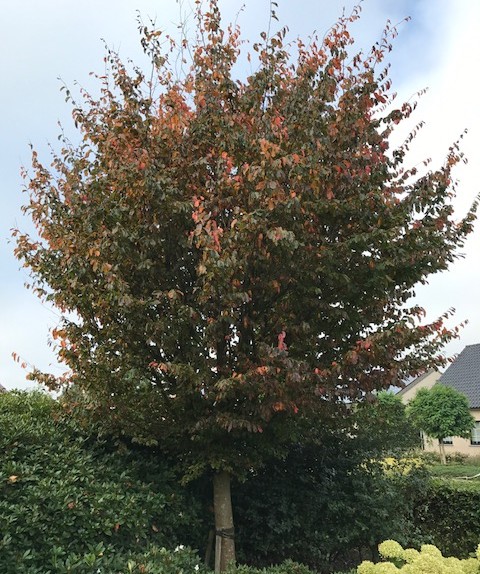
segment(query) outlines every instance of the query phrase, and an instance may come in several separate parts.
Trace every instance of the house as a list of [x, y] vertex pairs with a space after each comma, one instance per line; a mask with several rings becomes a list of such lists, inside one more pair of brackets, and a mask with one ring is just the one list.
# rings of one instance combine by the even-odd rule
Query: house
[[2, 393], [7, 392], [6, 388], [4, 386], [0, 384], [0, 393]]
[[[436, 382], [452, 387], [466, 396], [469, 403], [470, 411], [476, 422], [469, 439], [465, 439], [458, 437], [447, 437], [444, 441], [446, 454], [457, 452], [471, 456], [480, 456], [480, 344], [473, 344], [466, 347], [446, 370], [443, 374], [436, 370], [431, 370], [418, 377], [404, 387], [398, 394], [404, 403], [408, 403], [421, 388], [431, 388]], [[436, 451], [438, 447], [435, 442], [427, 440], [425, 444], [425, 450]]]
[[415, 397], [417, 393], [421, 388], [425, 388], [429, 389], [440, 379], [441, 373], [434, 369], [432, 369], [427, 372], [416, 378], [409, 383], [396, 394], [401, 397], [402, 401], [406, 404]]

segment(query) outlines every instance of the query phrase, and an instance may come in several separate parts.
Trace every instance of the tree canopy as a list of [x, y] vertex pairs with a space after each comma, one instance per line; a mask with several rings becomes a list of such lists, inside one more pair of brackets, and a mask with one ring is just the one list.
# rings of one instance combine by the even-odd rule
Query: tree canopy
[[418, 429], [426, 433], [430, 437], [438, 439], [442, 462], [446, 462], [445, 453], [442, 441], [447, 437], [453, 436], [469, 438], [475, 421], [470, 411], [467, 397], [452, 387], [437, 383], [431, 389], [421, 388], [408, 406], [408, 416]]
[[[242, 46], [238, 27], [223, 28], [216, 0], [204, 12], [198, 7], [196, 41], [177, 44], [159, 30], [141, 26], [141, 41], [151, 65], [150, 71], [124, 65], [114, 51], [106, 52], [107, 74], [99, 76], [101, 95], [97, 98], [83, 91], [83, 103], [73, 101], [73, 117], [82, 139], [76, 147], [66, 140], [48, 168], [33, 152], [33, 173], [25, 175], [30, 199], [25, 208], [38, 229], [38, 238], [17, 231], [17, 255], [31, 271], [36, 292], [63, 311], [62, 323], [52, 331], [59, 355], [70, 371], [60, 379], [34, 371], [32, 377], [51, 386], [76, 385], [105, 422], [146, 443], [157, 443], [176, 454], [190, 475], [208, 470], [239, 475], [260, 464], [266, 454], [282, 456], [283, 446], [308, 436], [309, 425], [342, 410], [345, 404], [443, 361], [441, 348], [456, 332], [445, 328], [444, 317], [429, 323], [422, 322], [424, 311], [410, 302], [416, 283], [424, 283], [430, 274], [446, 269], [472, 227], [475, 205], [460, 222], [454, 218], [452, 169], [463, 157], [455, 143], [440, 168], [422, 172], [403, 166], [415, 129], [402, 146], [392, 150], [389, 139], [398, 123], [410, 118], [415, 105], [395, 102], [385, 60], [396, 32], [390, 26], [368, 54], [355, 53], [348, 26], [359, 17], [359, 7], [332, 27], [323, 40], [285, 42], [286, 28], [273, 35], [264, 33], [249, 55], [254, 71], [245, 78], [234, 75]], [[184, 74], [175, 73], [178, 58], [183, 59]]]

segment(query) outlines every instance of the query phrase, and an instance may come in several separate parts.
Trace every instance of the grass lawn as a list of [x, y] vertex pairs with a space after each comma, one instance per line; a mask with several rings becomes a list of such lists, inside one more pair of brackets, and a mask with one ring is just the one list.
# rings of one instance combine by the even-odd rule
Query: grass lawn
[[[449, 463], [446, 465], [436, 464], [428, 467], [432, 475], [432, 476], [450, 478], [455, 478], [468, 476], [470, 477], [480, 473], [480, 461], [475, 461], [463, 463]], [[472, 480], [480, 481], [480, 476]]]

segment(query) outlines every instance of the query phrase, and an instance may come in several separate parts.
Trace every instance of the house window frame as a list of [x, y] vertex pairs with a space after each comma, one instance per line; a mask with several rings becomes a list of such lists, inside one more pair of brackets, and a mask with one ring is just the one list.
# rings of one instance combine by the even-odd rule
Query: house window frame
[[480, 446], [480, 421], [475, 421], [475, 426], [476, 427], [472, 428], [470, 439], [470, 442], [471, 446]]

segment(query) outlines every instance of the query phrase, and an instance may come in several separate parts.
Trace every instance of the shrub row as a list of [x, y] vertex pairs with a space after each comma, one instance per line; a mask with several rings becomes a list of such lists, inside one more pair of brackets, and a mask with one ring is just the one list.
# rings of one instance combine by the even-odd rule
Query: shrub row
[[[31, 573], [47, 564], [56, 564], [54, 572], [79, 571], [86, 560], [136, 560], [131, 557], [152, 546], [172, 549], [183, 543], [205, 552], [209, 529], [213, 527], [211, 483], [208, 476], [186, 488], [181, 487], [169, 461], [150, 449], [99, 440], [91, 428], [66, 415], [56, 402], [44, 394], [8, 393], [0, 396], [0, 450], [4, 453], [0, 461], [0, 562], [8, 565], [5, 574], [20, 572], [27, 564]], [[374, 460], [379, 448], [371, 442], [372, 432], [354, 438], [336, 425], [315, 430], [315, 444], [303, 441], [282, 461], [268, 461], [262, 470], [252, 474], [246, 482], [234, 484], [233, 493], [239, 559], [255, 567], [261, 567], [291, 558], [318, 569], [328, 570], [353, 564], [365, 549], [374, 549], [381, 540], [392, 536], [407, 542], [413, 505], [425, 479], [417, 468], [406, 472], [399, 464], [385, 473], [385, 467]]]
[[[57, 403], [44, 394], [7, 393], [0, 396], [0, 521], [0, 562], [6, 574], [44, 572], [47, 564], [52, 565], [52, 572], [89, 572], [85, 561], [102, 561], [105, 573], [110, 560], [121, 573], [122, 564], [148, 562], [150, 553], [157, 555], [161, 546], [172, 550], [182, 544], [197, 548], [203, 556], [213, 520], [211, 508], [212, 494], [208, 477], [186, 487], [180, 486], [171, 462], [151, 450], [101, 440], [70, 417], [66, 417]], [[377, 544], [388, 537], [416, 547], [425, 542], [434, 542], [445, 554], [466, 557], [477, 545], [480, 520], [480, 486], [476, 483], [456, 483], [439, 480], [428, 481], [423, 469], [409, 463], [386, 466], [377, 462], [378, 449], [369, 442], [369, 433], [355, 438], [333, 426], [316, 431], [316, 443], [297, 445], [283, 461], [270, 461], [246, 481], [233, 484], [236, 537], [239, 559], [254, 569], [292, 559], [322, 571], [347, 569], [363, 558], [375, 557]]]
[[320, 571], [341, 570], [349, 568], [365, 556], [375, 556], [378, 543], [387, 538], [396, 538], [404, 543], [417, 543], [422, 541], [412, 522], [414, 509], [423, 495], [427, 481], [424, 469], [401, 463], [385, 471], [385, 467], [374, 460], [366, 460], [359, 443], [337, 433], [324, 433], [321, 446], [303, 446], [293, 450], [284, 462], [273, 461], [246, 482], [234, 485], [233, 492], [238, 553], [241, 560], [252, 565], [263, 566], [290, 558]]
[[139, 574], [205, 574], [210, 573], [203, 565], [197, 554], [189, 548], [181, 547], [171, 550], [151, 545], [137, 551], [120, 550], [110, 545], [106, 546], [100, 543], [87, 549], [81, 553], [74, 552], [67, 554], [62, 550], [56, 547], [52, 549], [50, 556], [40, 565], [30, 553], [26, 552], [21, 562], [17, 565], [15, 570], [7, 563], [2, 563], [2, 572], [21, 574]]

